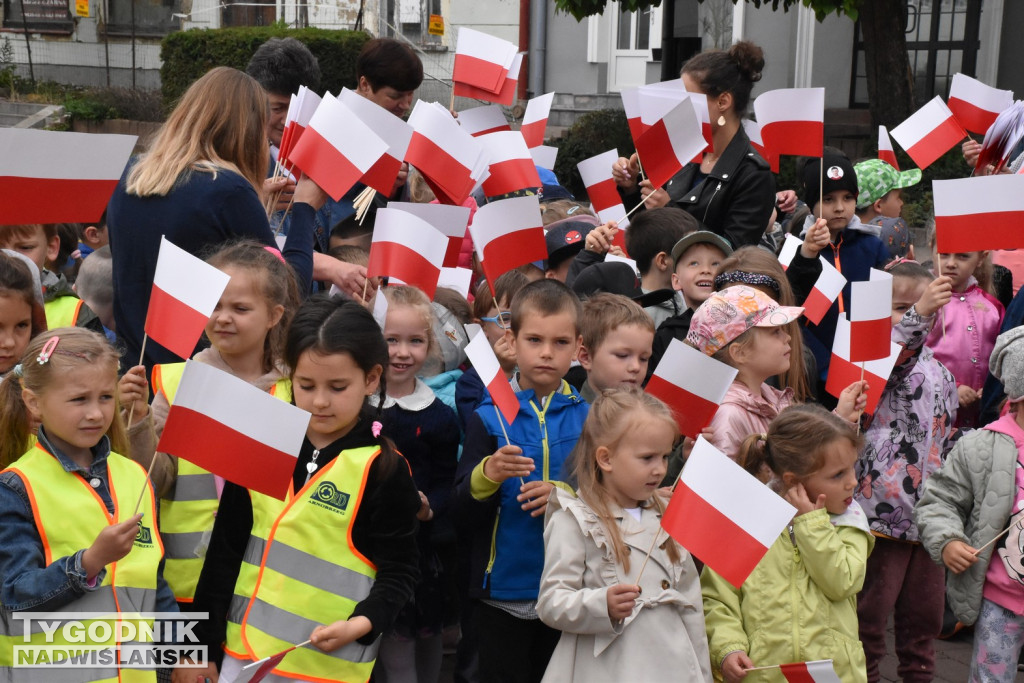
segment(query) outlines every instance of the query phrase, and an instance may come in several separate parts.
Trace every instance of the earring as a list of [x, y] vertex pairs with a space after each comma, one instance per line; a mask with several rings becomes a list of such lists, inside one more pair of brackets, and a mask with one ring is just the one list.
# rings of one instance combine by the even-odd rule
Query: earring
[[719, 127], [723, 127], [726, 123], [726, 119], [725, 119], [724, 115], [720, 115], [716, 122]]

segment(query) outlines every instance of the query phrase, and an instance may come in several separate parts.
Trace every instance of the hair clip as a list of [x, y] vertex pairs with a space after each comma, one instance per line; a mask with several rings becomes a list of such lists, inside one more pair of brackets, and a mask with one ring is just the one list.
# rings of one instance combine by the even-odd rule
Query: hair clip
[[37, 357], [38, 364], [42, 365], [47, 363], [50, 359], [56, 348], [59, 341], [59, 336], [52, 336], [47, 342]]
[[273, 255], [279, 260], [283, 263], [287, 263], [280, 250], [274, 247], [267, 246], [262, 247], [268, 252]]
[[11, 370], [15, 377], [22, 378], [23, 376], [23, 367], [21, 363], [17, 363]]
[[382, 423], [378, 421], [373, 421], [371, 425], [371, 430], [374, 438], [379, 438], [382, 428]]
[[920, 265], [918, 261], [904, 257], [898, 257], [893, 260], [884, 266], [884, 270], [887, 272], [893, 268], [901, 264], [906, 263], [917, 265]]

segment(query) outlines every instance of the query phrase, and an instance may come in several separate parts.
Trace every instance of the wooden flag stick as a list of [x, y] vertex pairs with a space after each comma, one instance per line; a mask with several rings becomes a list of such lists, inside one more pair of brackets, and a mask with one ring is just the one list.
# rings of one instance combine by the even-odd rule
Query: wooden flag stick
[[755, 667], [744, 669], [745, 672], [757, 671], [774, 669], [778, 669], [782, 666], [776, 663], [776, 665], [772, 665]]
[[634, 580], [639, 589], [640, 579], [646, 567], [661, 532], [660, 527], [656, 532], [649, 547], [639, 572]]
[[[512, 445], [508, 436], [501, 413], [496, 404], [492, 404], [493, 406], [507, 446], [511, 446]], [[521, 486], [525, 486], [525, 479], [521, 476], [519, 477]]]
[[622, 218], [617, 221], [618, 224], [625, 220], [631, 215], [636, 212], [639, 208], [645, 205], [647, 201], [652, 195], [647, 195], [647, 197], [643, 198], [635, 207], [627, 212]]
[[[1011, 522], [1011, 524], [1001, 531], [993, 538], [977, 549], [972, 554], [976, 557], [985, 549], [996, 542], [1001, 538], [1016, 525], [1018, 524], [1019, 520]], [[1011, 520], [1020, 514], [1020, 509], [1024, 503], [1018, 505], [1018, 512], [1011, 516]]]
[[[145, 348], [148, 340], [148, 334], [144, 333], [144, 336], [140, 352], [140, 358], [139, 365], [143, 364]], [[134, 412], [135, 402], [133, 401], [129, 411], [128, 421], [126, 427], [130, 429], [133, 417]]]

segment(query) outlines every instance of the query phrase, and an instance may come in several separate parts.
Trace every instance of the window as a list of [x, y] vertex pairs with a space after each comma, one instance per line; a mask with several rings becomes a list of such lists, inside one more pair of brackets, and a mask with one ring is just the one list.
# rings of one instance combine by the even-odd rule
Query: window
[[108, 0], [109, 17], [106, 26], [106, 31], [108, 35], [129, 36], [134, 32], [136, 36], [162, 36], [179, 28], [179, 22], [172, 14], [181, 11], [181, 0]]
[[70, 11], [68, 0], [4, 0], [4, 28], [15, 30], [21, 30], [27, 27], [31, 31], [54, 32], [70, 33], [74, 26]]
[[[276, 19], [277, 8], [275, 0], [241, 0], [237, 4], [230, 1], [221, 6], [221, 27], [244, 26], [263, 26], [272, 24]], [[306, 8], [300, 3], [297, 9], [297, 24], [304, 27], [303, 19]]]
[[626, 51], [644, 51], [650, 49], [651, 9], [646, 9], [633, 13], [625, 11], [620, 12], [617, 31], [616, 49]]
[[[973, 76], [976, 72], [980, 30], [981, 0], [905, 0], [907, 50], [914, 81], [915, 98], [918, 103], [924, 103], [938, 95], [947, 95], [953, 74], [960, 72]], [[850, 101], [852, 107], [866, 107], [868, 103], [867, 83], [863, 39], [858, 21], [855, 29], [854, 64]]]

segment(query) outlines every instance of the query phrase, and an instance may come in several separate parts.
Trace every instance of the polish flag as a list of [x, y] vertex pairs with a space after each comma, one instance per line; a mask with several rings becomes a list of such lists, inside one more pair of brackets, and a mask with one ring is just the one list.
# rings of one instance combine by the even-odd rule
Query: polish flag
[[458, 36], [453, 72], [453, 81], [494, 93], [498, 93], [509, 71], [518, 48], [510, 42], [469, 28], [460, 28]]
[[301, 137], [296, 143], [290, 155], [290, 160], [337, 202], [389, 151], [389, 145], [358, 117], [355, 112], [332, 95], [326, 94]]
[[940, 97], [937, 96], [930, 101], [891, 131], [892, 138], [896, 140], [919, 167], [923, 170], [968, 135]]
[[436, 290], [438, 280], [448, 246], [448, 239], [429, 223], [416, 215], [393, 208], [378, 209], [375, 222], [367, 269], [367, 277], [383, 276], [400, 278], [404, 283], [420, 288], [431, 300]]
[[823, 257], [819, 256], [822, 267], [822, 271], [817, 279], [803, 304], [805, 317], [815, 325], [819, 324], [825, 315], [839, 297], [847, 283], [847, 278], [840, 273], [836, 268]]
[[486, 169], [487, 159], [481, 143], [460, 126], [442, 106], [426, 103], [421, 100], [415, 106], [408, 120], [414, 131], [405, 159], [420, 172], [439, 200], [446, 204], [460, 205], [465, 201]]
[[709, 425], [728, 389], [737, 375], [737, 369], [704, 354], [678, 339], [673, 338], [646, 386], [646, 392], [660, 399], [670, 406], [683, 434], [691, 438], [697, 438], [702, 430]]
[[517, 53], [514, 57], [510, 68], [500, 88], [496, 93], [456, 81], [452, 83], [454, 94], [456, 96], [481, 100], [509, 106], [515, 102], [519, 76], [522, 64], [523, 54]]
[[735, 587], [740, 587], [796, 513], [796, 509], [699, 435], [661, 520], [662, 527], [679, 543]]
[[851, 289], [850, 320], [851, 326], [850, 361], [856, 363], [888, 357], [891, 350], [892, 276], [887, 272], [871, 268], [869, 281], [852, 282]]
[[261, 659], [245, 666], [240, 670], [238, 676], [234, 678], [234, 683], [258, 683], [266, 678], [280, 663], [288, 653], [296, 648], [292, 647], [275, 655]]
[[823, 157], [824, 109], [824, 88], [791, 88], [774, 90], [761, 94], [754, 102], [754, 109], [764, 147], [772, 158], [784, 155]]
[[856, 364], [850, 360], [850, 346], [851, 342], [850, 321], [844, 316], [840, 316], [837, 321], [825, 388], [826, 392], [838, 398], [844, 389], [861, 379], [863, 366], [863, 377], [868, 382], [867, 403], [864, 413], [873, 414], [876, 409], [902, 348], [897, 344], [890, 341], [889, 354], [885, 357]]
[[878, 158], [890, 164], [895, 170], [900, 170], [898, 163], [887, 128], [880, 124], [878, 132]]
[[477, 371], [481, 380], [485, 385], [493, 403], [500, 411], [506, 422], [511, 425], [516, 418], [519, 408], [519, 402], [485, 334], [478, 332], [471, 340], [464, 350], [471, 364]]
[[779, 253], [778, 258], [783, 270], [787, 270], [793, 259], [797, 254], [803, 243], [801, 239], [790, 233], [786, 233], [784, 240], [783, 245]]
[[511, 131], [511, 127], [499, 105], [492, 104], [472, 108], [459, 112], [457, 120], [461, 127], [475, 137], [501, 131]]
[[485, 275], [492, 288], [494, 283], [502, 274], [520, 266], [547, 258], [547, 248], [543, 230], [539, 200], [536, 196], [525, 196], [506, 199], [486, 204], [478, 209], [469, 228], [477, 255]]
[[707, 147], [697, 118], [692, 105], [689, 101], [683, 101], [641, 135], [636, 142], [637, 151], [644, 173], [654, 187], [662, 187], [687, 163]]
[[1000, 113], [1013, 103], [1013, 91], [994, 88], [962, 73], [958, 73], [953, 75], [948, 102], [948, 107], [961, 125], [968, 131], [984, 135]]
[[642, 117], [640, 97], [640, 92], [638, 87], [632, 87], [628, 88], [623, 88], [620, 93], [627, 122], [634, 144], [646, 130]]
[[539, 188], [541, 183], [537, 169], [526, 143], [519, 131], [493, 133], [477, 138], [485, 148], [489, 161], [489, 177], [483, 181], [483, 193], [490, 198], [528, 188]]
[[308, 413], [230, 374], [200, 362], [188, 360], [157, 447], [159, 451], [180, 457], [236, 484], [282, 500], [290, 488], [297, 457], [311, 417]]
[[834, 669], [833, 660], [812, 661], [780, 665], [780, 670], [788, 683], [842, 683]]
[[322, 100], [321, 96], [304, 86], [300, 86], [299, 91], [290, 102], [289, 110], [286, 116], [285, 127], [279, 152], [279, 159], [286, 170], [293, 174], [297, 169], [290, 159], [292, 151], [304, 132]]
[[230, 279], [229, 275], [199, 259], [162, 237], [144, 329], [147, 336], [185, 360], [191, 357], [209, 319]]
[[388, 145], [386, 152], [379, 159], [363, 176], [361, 181], [386, 197], [392, 193], [412, 136], [412, 127], [399, 117], [395, 116], [369, 99], [345, 87], [338, 99], [350, 109]]
[[[700, 124], [702, 134], [707, 145], [712, 145], [711, 126], [706, 96], [700, 93], [692, 93], [686, 90], [682, 80], [677, 78], [667, 81], [639, 86], [639, 104], [644, 132], [661, 119], [676, 106], [683, 101], [689, 101]], [[702, 158], [703, 149], [691, 161], [698, 164]]]
[[32, 129], [0, 128], [0, 225], [9, 224], [73, 222], [94, 222], [99, 220], [124, 171], [138, 136], [47, 131]]
[[403, 211], [414, 215], [427, 222], [436, 230], [446, 236], [447, 244], [443, 266], [448, 267], [453, 267], [457, 265], [462, 246], [468, 227], [471, 212], [469, 207], [433, 203], [389, 202], [386, 208]]
[[742, 119], [741, 123], [750, 141], [752, 147], [757, 151], [760, 156], [768, 162], [772, 171], [778, 174], [780, 162], [778, 156], [772, 156], [765, 147], [762, 138], [760, 125], [755, 121], [748, 119]]
[[543, 144], [545, 131], [555, 93], [549, 93], [528, 100], [520, 131], [529, 148], [534, 148]]
[[626, 212], [612, 174], [612, 167], [619, 158], [618, 151], [613, 149], [581, 161], [576, 164], [591, 203], [591, 207], [603, 222], [615, 220], [623, 216]]
[[985, 250], [1018, 249], [1024, 246], [1024, 174], [997, 174], [992, 176], [933, 181], [933, 190], [937, 248], [939, 253], [958, 253]]

